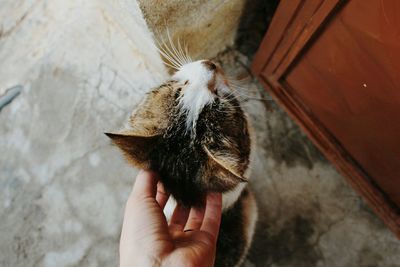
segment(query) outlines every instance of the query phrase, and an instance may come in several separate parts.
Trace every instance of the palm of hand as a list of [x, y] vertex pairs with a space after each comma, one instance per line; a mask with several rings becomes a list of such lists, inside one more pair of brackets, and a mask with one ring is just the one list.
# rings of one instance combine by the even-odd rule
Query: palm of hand
[[163, 189], [161, 183], [157, 185], [156, 174], [149, 172], [142, 172], [138, 176], [132, 193], [127, 203], [120, 243], [120, 266], [213, 266], [215, 257], [216, 242], [220, 223], [222, 202], [220, 194], [211, 194], [207, 196], [205, 208], [186, 208], [180, 205], [177, 206], [168, 224], [162, 211], [169, 197]]

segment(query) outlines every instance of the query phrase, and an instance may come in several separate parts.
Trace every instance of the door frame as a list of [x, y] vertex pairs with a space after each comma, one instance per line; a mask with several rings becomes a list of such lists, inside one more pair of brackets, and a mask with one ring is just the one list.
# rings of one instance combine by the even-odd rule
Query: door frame
[[271, 95], [301, 127], [312, 141], [326, 157], [347, 179], [350, 184], [365, 200], [395, 234], [400, 238], [400, 208], [392, 202], [373, 180], [351, 156], [340, 143], [309, 110], [305, 104], [294, 94], [294, 90], [285, 82], [285, 75], [296, 62], [312, 44], [314, 39], [319, 35], [334, 16], [348, 1], [344, 0], [282, 0], [278, 6], [273, 19], [256, 55], [251, 67], [253, 73], [260, 81]]

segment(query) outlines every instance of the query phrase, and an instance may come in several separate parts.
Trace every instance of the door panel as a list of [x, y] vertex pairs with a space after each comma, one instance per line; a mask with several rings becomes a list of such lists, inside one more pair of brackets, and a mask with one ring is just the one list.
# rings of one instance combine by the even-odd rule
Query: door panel
[[[400, 236], [400, 81], [400, 7], [400, 0], [379, 0], [325, 1], [309, 0], [291, 4], [290, 0], [282, 0], [270, 27], [273, 27], [275, 19], [287, 27], [281, 27], [280, 32], [269, 30], [253, 63], [253, 70], [271, 93], [308, 134], [314, 142], [348, 179], [350, 183], [367, 201], [395, 233]], [[286, 9], [296, 10], [291, 13], [291, 17], [285, 18]]]

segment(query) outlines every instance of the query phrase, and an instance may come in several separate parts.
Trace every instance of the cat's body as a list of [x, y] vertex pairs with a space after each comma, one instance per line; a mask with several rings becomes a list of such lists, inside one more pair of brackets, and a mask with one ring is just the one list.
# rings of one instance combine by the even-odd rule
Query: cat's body
[[220, 68], [210, 61], [203, 60], [183, 65], [168, 82], [150, 91], [144, 100], [133, 113], [127, 126], [120, 134], [108, 134], [117, 145], [123, 150], [129, 161], [138, 167], [157, 171], [165, 188], [172, 196], [165, 209], [166, 217], [170, 216], [176, 201], [188, 206], [202, 205], [206, 192], [221, 192], [223, 196], [223, 214], [217, 248], [216, 266], [238, 266], [244, 258], [251, 243], [257, 217], [257, 209], [255, 200], [247, 185], [250, 169], [249, 164], [251, 156], [254, 152], [247, 119], [237, 100], [230, 91], [228, 82]]

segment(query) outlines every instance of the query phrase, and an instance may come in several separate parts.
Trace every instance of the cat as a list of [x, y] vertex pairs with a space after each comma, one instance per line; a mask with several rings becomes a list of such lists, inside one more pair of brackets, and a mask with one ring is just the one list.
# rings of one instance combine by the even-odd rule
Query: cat
[[255, 199], [247, 184], [250, 173], [250, 162], [255, 149], [249, 122], [230, 86], [229, 80], [220, 66], [210, 60], [191, 61], [181, 49], [176, 49], [174, 57], [162, 50], [163, 55], [169, 60], [166, 64], [176, 69], [170, 80], [151, 90], [133, 112], [125, 128], [117, 133], [106, 133], [123, 152], [129, 162], [137, 168], [154, 170], [158, 172], [165, 189], [172, 197], [164, 211], [167, 218], [172, 214], [166, 210], [171, 210], [177, 201], [187, 206], [202, 205], [206, 192], [221, 192], [223, 197], [223, 208], [221, 225], [217, 243], [217, 250], [215, 266], [241, 266], [251, 244], [258, 215]]

